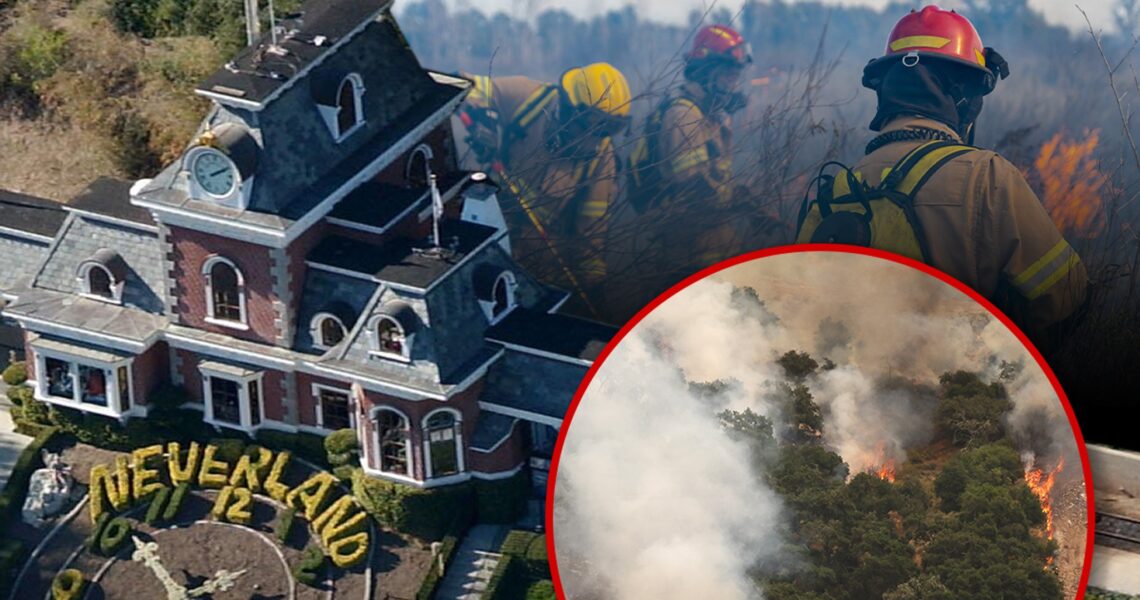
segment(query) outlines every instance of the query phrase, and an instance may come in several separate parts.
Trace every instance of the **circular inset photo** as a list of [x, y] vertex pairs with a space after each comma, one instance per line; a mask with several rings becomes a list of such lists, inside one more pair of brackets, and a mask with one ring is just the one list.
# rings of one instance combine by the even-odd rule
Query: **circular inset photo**
[[665, 294], [625, 327], [588, 374], [572, 406], [556, 458], [549, 501], [552, 567], [563, 597], [573, 600], [681, 599], [754, 600], [1070, 600], [1082, 596], [1091, 554], [1092, 499], [1087, 455], [1070, 408], [1052, 373], [1007, 319], [966, 287], [917, 263], [870, 250], [838, 250], [833, 246], [805, 246], [751, 254], [710, 269]]

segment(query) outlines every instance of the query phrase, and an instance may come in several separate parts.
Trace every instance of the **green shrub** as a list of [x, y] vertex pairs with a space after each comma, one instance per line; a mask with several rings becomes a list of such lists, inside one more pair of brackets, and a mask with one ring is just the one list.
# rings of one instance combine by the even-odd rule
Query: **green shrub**
[[99, 554], [99, 543], [108, 524], [113, 517], [110, 512], [103, 512], [98, 518], [91, 533], [84, 541], [84, 546], [88, 551]]
[[322, 468], [328, 467], [327, 460], [327, 455], [324, 449], [324, 438], [318, 435], [305, 433], [291, 433], [269, 429], [262, 429], [257, 431], [256, 438], [257, 442], [267, 448], [278, 451], [287, 450], [297, 456], [315, 464]]
[[184, 482], [175, 487], [166, 506], [163, 516], [163, 520], [169, 522], [175, 519], [180, 509], [182, 503], [186, 495], [189, 491], [190, 487], [188, 483]]
[[239, 460], [245, 450], [246, 444], [245, 440], [234, 438], [217, 438], [209, 440], [208, 445], [214, 445], [218, 448], [214, 456], [216, 459], [233, 465]]
[[18, 571], [25, 561], [25, 547], [23, 542], [17, 539], [8, 537], [0, 537], [0, 598], [8, 597], [9, 587], [14, 581]]
[[99, 540], [99, 549], [104, 556], [114, 556], [124, 544], [131, 531], [130, 525], [126, 518], [122, 517], [116, 517], [111, 519], [103, 530]]
[[[46, 424], [42, 424], [21, 420], [16, 420], [16, 425], [15, 430], [18, 433], [32, 437], [35, 437], [50, 429], [55, 429], [55, 425]], [[13, 417], [16, 416], [14, 407], [13, 412]]]
[[304, 550], [301, 558], [297, 565], [293, 566], [292, 573], [297, 581], [311, 587], [315, 587], [319, 586], [323, 577], [323, 569], [325, 565], [326, 558], [319, 546], [315, 545], [309, 545]]
[[82, 597], [86, 585], [86, 581], [82, 572], [77, 569], [66, 569], [59, 572], [52, 581], [51, 590], [53, 600], [77, 600]]
[[556, 600], [556, 595], [552, 580], [548, 580], [540, 580], [532, 584], [528, 589], [526, 595], [526, 600]]
[[521, 471], [510, 478], [490, 481], [478, 480], [475, 483], [478, 510], [477, 514], [479, 522], [492, 523], [512, 523], [516, 521], [525, 513], [528, 499], [530, 494], [530, 485], [528, 476], [525, 471]]
[[7, 396], [12, 403], [17, 406], [23, 406], [34, 398], [34, 390], [29, 386], [22, 384], [13, 384], [7, 391]]
[[332, 469], [333, 474], [343, 483], [350, 484], [353, 476], [356, 471], [361, 470], [357, 467], [352, 465], [340, 465], [342, 466], [337, 466]]
[[[416, 596], [416, 600], [432, 600], [439, 585], [442, 578], [438, 566], [440, 559], [433, 556], [431, 565], [422, 582], [419, 590]], [[457, 536], [449, 535], [442, 540], [440, 548], [440, 553], [445, 569], [450, 563], [455, 551], [458, 541]]]
[[165, 514], [164, 510], [171, 495], [171, 488], [164, 486], [155, 493], [152, 497], [145, 515], [144, 522], [148, 525], [154, 526], [160, 521], [161, 516]]
[[358, 439], [355, 430], [347, 428], [334, 431], [324, 438], [323, 445], [327, 453], [331, 455], [336, 454], [344, 454], [354, 452], [359, 449]]
[[21, 362], [12, 362], [5, 368], [0, 376], [4, 383], [10, 386], [18, 386], [27, 382], [27, 371], [25, 363]]
[[511, 584], [521, 577], [515, 557], [505, 554], [500, 560], [493, 573], [482, 596], [488, 600], [504, 600], [508, 598], [517, 598], [521, 595], [510, 595], [510, 588], [516, 587]]
[[[39, 425], [48, 425], [52, 424], [50, 404], [34, 399], [30, 393], [19, 392], [16, 394], [22, 396], [19, 414], [13, 414], [14, 419], [18, 416], [18, 421]], [[28, 390], [30, 392], [30, 388], [23, 388]]]
[[473, 500], [470, 486], [459, 485], [427, 490], [413, 488], [409, 486], [368, 477], [362, 470], [355, 470], [352, 476], [352, 492], [364, 509], [386, 527], [411, 535], [423, 540], [439, 540], [454, 527], [457, 519], [466, 521], [458, 526], [465, 529]]
[[5, 525], [19, 520], [30, 477], [34, 470], [42, 466], [41, 451], [58, 433], [58, 428], [47, 428], [37, 435], [19, 455], [8, 478], [8, 482], [0, 493], [0, 534], [4, 531]]
[[502, 554], [513, 556], [517, 561], [522, 561], [533, 576], [544, 579], [550, 578], [549, 564], [547, 554], [546, 539], [543, 534], [520, 530], [513, 530], [507, 536], [501, 545], [500, 550]]
[[291, 507], [280, 511], [278, 518], [274, 525], [274, 533], [279, 542], [283, 545], [286, 545], [290, 533], [295, 516], [296, 510]]

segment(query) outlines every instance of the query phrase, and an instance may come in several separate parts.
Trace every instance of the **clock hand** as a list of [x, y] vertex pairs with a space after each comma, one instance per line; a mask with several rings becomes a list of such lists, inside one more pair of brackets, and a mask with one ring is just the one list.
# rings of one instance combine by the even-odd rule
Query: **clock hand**
[[143, 543], [137, 536], [131, 536], [136, 549], [132, 556], [132, 560], [142, 563], [153, 571], [155, 575], [163, 585], [167, 592], [167, 599], [172, 600], [186, 600], [190, 598], [186, 588], [176, 582], [162, 564], [157, 552], [158, 545], [154, 542]]
[[224, 167], [224, 168], [209, 174], [209, 177], [214, 177], [218, 175], [222, 174], [228, 171], [229, 169], [228, 167]]

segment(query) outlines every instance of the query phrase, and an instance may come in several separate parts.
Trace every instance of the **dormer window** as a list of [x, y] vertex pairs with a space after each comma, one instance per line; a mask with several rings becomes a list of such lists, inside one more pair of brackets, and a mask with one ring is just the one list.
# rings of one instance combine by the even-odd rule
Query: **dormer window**
[[431, 147], [425, 144], [421, 144], [412, 153], [408, 160], [405, 170], [405, 180], [408, 187], [415, 189], [427, 187], [432, 173], [431, 166], [431, 161], [433, 154]]
[[325, 77], [315, 78], [313, 93], [318, 108], [335, 141], [339, 142], [348, 137], [364, 123], [363, 105], [362, 100], [365, 90], [362, 79], [357, 73], [351, 73], [336, 80]]
[[83, 296], [99, 300], [116, 303], [121, 302], [121, 297], [128, 270], [126, 263], [117, 252], [107, 249], [100, 249], [90, 258], [82, 262], [77, 270], [80, 292]]
[[492, 319], [496, 319], [500, 317], [510, 310], [514, 305], [514, 290], [516, 283], [513, 274], [508, 271], [504, 271], [496, 280], [493, 290], [493, 303], [491, 311]]
[[88, 269], [87, 276], [87, 293], [109, 299], [113, 299], [112, 280], [110, 273], [104, 268], [98, 265], [93, 265]]
[[233, 262], [220, 256], [215, 256], [205, 262], [202, 269], [206, 279], [207, 322], [232, 328], [246, 329], [246, 302], [243, 275]]
[[371, 353], [382, 358], [395, 359], [407, 362], [411, 360], [411, 344], [419, 321], [412, 307], [405, 303], [397, 301], [388, 304], [380, 309], [379, 313], [369, 323], [369, 335], [371, 339]]
[[329, 312], [320, 312], [313, 319], [310, 326], [310, 330], [312, 337], [314, 346], [318, 348], [325, 349], [332, 348], [341, 342], [346, 335], [347, 331], [343, 321], [335, 315]]
[[516, 297], [517, 281], [515, 276], [511, 271], [502, 269], [491, 264], [483, 264], [476, 269], [473, 282], [477, 299], [489, 322], [494, 323], [506, 316], [517, 304]]
[[377, 329], [380, 351], [386, 353], [404, 356], [405, 344], [406, 338], [402, 327], [394, 319], [385, 317], [380, 319]]

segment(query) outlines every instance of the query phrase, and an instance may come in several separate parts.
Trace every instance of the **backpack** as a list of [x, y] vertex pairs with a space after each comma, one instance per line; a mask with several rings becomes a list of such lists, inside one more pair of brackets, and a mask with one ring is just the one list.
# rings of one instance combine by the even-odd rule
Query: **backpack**
[[662, 172], [664, 158], [660, 156], [658, 137], [661, 132], [665, 114], [674, 106], [681, 105], [686, 106], [700, 114], [700, 108], [689, 99], [677, 96], [663, 101], [646, 121], [642, 137], [638, 139], [630, 155], [627, 182], [630, 201], [638, 215], [644, 212], [648, 209], [659, 204], [666, 191], [666, 179]]
[[[885, 173], [879, 186], [871, 188], [862, 179], [862, 175], [837, 162], [825, 163], [806, 194], [799, 214], [796, 243], [835, 243], [877, 248], [929, 263], [929, 248], [915, 210], [913, 201], [917, 193], [936, 171], [952, 159], [972, 151], [977, 148], [947, 141], [930, 141], [909, 152]], [[830, 164], [840, 168], [835, 176], [822, 174]], [[808, 198], [814, 185], [816, 192], [814, 200]]]

